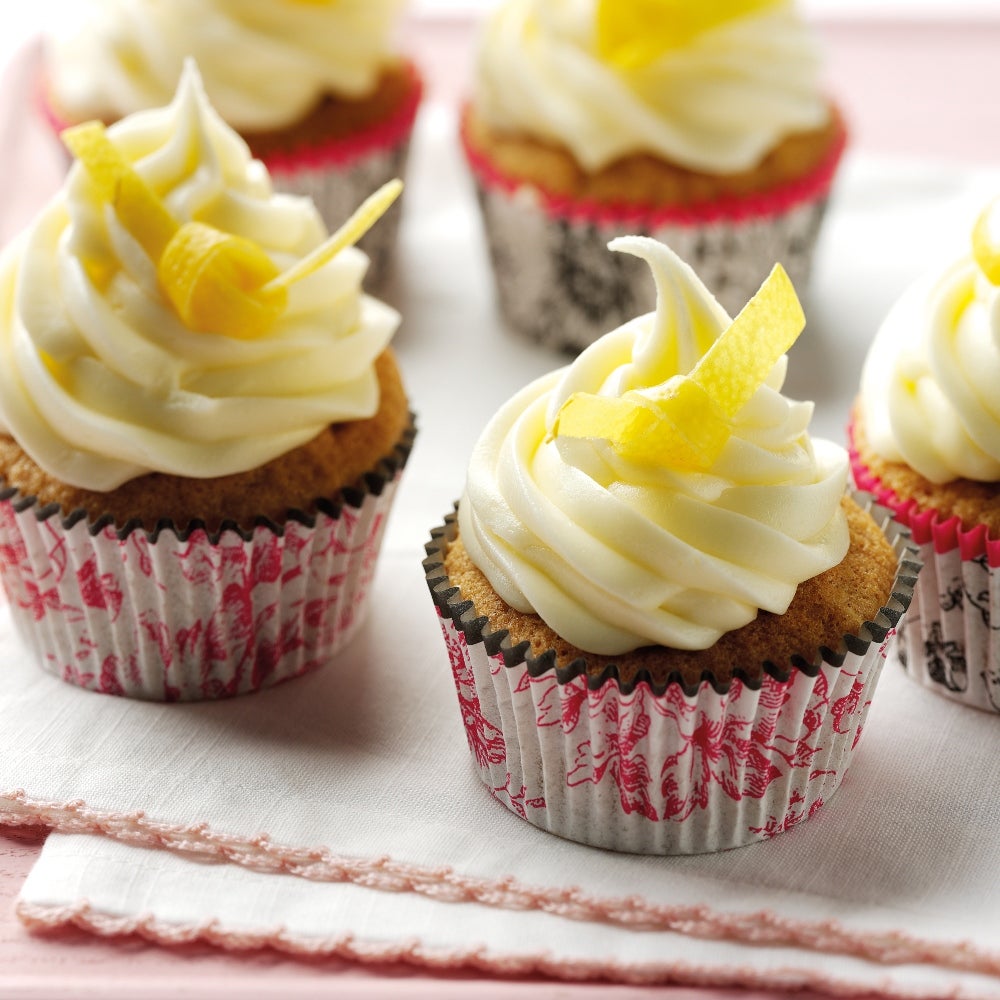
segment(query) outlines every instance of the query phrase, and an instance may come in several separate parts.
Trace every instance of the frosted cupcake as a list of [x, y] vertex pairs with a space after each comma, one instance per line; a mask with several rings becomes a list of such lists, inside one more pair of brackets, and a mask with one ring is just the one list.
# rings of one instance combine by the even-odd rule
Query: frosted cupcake
[[658, 4], [656, 17], [638, 0], [506, 0], [490, 19], [481, 44], [473, 98], [463, 120], [463, 141], [477, 183], [497, 282], [500, 307], [512, 327], [544, 343], [579, 350], [619, 323], [653, 306], [641, 266], [605, 254], [606, 241], [619, 234], [643, 232], [669, 244], [695, 267], [730, 312], [740, 310], [778, 259], [799, 288], [805, 285], [827, 197], [846, 137], [842, 119], [823, 93], [817, 42], [790, 2], [767, 0], [731, 5]]
[[192, 64], [170, 106], [128, 117], [106, 131], [98, 122], [76, 127], [64, 135], [77, 160], [59, 193], [0, 258], [0, 470], [0, 570], [16, 625], [44, 667], [81, 686], [110, 693], [165, 700], [211, 698], [251, 691], [322, 665], [353, 635], [361, 621], [385, 520], [414, 433], [402, 385], [389, 346], [399, 314], [359, 290], [368, 259], [350, 244], [384, 208], [389, 191], [330, 239], [315, 206], [307, 199], [273, 192], [267, 172], [209, 105]]
[[[136, 111], [164, 106], [173, 96], [185, 57], [196, 58], [211, 102], [224, 119], [246, 139], [254, 155], [265, 162], [278, 188], [312, 197], [330, 226], [339, 225], [368, 194], [392, 178], [403, 175], [409, 140], [421, 94], [421, 83], [414, 66], [394, 53], [392, 36], [405, 0], [170, 0], [93, 0], [50, 40], [43, 104], [57, 127], [96, 118], [108, 124]], [[384, 278], [398, 223], [398, 207], [360, 244], [373, 260], [367, 283], [376, 288]]]
[[611, 244], [648, 262], [658, 287], [658, 309], [605, 335], [567, 367], [531, 383], [497, 412], [474, 449], [458, 514], [434, 535], [424, 567], [444, 632], [469, 743], [486, 785], [499, 801], [538, 827], [594, 846], [646, 853], [693, 853], [728, 848], [776, 835], [812, 815], [836, 792], [857, 744], [884, 658], [886, 640], [913, 592], [905, 539], [883, 509], [845, 495], [849, 459], [843, 449], [806, 432], [813, 406], [781, 396], [787, 349], [805, 322], [787, 277], [778, 269], [734, 322], [672, 251], [649, 238], [629, 237]]
[[859, 401], [851, 430], [855, 480], [890, 506], [911, 529], [925, 563], [906, 628], [903, 649], [908, 675], [932, 690], [970, 706], [1000, 713], [1000, 638], [997, 625], [1000, 602], [1000, 413], [996, 400], [1000, 370], [1000, 208], [994, 206], [983, 213], [975, 229], [972, 249], [942, 272], [925, 275], [906, 292], [884, 320], [864, 365]]

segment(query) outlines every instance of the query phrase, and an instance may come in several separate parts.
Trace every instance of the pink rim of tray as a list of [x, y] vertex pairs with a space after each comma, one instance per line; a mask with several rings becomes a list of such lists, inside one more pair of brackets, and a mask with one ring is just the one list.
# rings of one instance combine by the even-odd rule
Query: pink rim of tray
[[[407, 60], [404, 64], [409, 85], [405, 99], [390, 116], [353, 135], [270, 154], [260, 158], [273, 174], [292, 173], [305, 168], [345, 165], [369, 153], [394, 147], [406, 139], [411, 132], [423, 93], [422, 78], [414, 65]], [[41, 114], [56, 135], [72, 124], [59, 116], [52, 107], [43, 84], [38, 87], [37, 102]]]
[[696, 226], [724, 220], [740, 221], [782, 215], [798, 205], [819, 199], [829, 191], [847, 143], [848, 133], [842, 117], [835, 111], [839, 127], [837, 138], [818, 167], [803, 177], [772, 190], [739, 197], [729, 196], [696, 206], [667, 206], [622, 204], [605, 204], [591, 200], [579, 200], [552, 192], [504, 172], [484, 153], [471, 143], [468, 127], [470, 109], [467, 104], [461, 115], [460, 137], [468, 161], [478, 180], [486, 187], [503, 190], [512, 195], [522, 188], [529, 187], [537, 193], [541, 207], [549, 217], [597, 224], [631, 222], [651, 228], [670, 224]]
[[942, 519], [938, 511], [921, 509], [914, 499], [901, 500], [896, 493], [873, 474], [864, 463], [856, 448], [854, 437], [854, 422], [848, 428], [850, 462], [855, 482], [858, 488], [873, 494], [881, 504], [892, 510], [900, 523], [909, 528], [915, 544], [932, 546], [936, 554], [943, 554], [959, 549], [962, 560], [972, 560], [985, 556], [991, 570], [1000, 567], [1000, 540], [989, 538], [987, 526], [979, 525], [969, 530], [963, 530], [959, 516]]

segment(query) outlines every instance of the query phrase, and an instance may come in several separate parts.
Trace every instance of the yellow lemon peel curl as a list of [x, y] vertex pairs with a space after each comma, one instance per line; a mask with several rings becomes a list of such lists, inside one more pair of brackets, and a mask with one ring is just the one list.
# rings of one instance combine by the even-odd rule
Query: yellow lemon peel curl
[[389, 208], [403, 189], [400, 180], [391, 181], [369, 197], [341, 228], [307, 256], [282, 273], [259, 244], [200, 222], [178, 223], [154, 191], [114, 145], [100, 122], [90, 122], [64, 130], [62, 140], [87, 172], [99, 199], [111, 206], [124, 227], [155, 263], [160, 287], [188, 329], [245, 339], [261, 336], [269, 330], [286, 310], [288, 287], [316, 272], [346, 247], [358, 241]]
[[669, 51], [683, 48], [699, 35], [732, 20], [781, 5], [784, 0], [599, 0], [596, 13], [596, 32], [598, 55], [609, 63], [621, 69], [636, 69], [652, 63]]
[[733, 418], [753, 396], [781, 356], [791, 347], [805, 326], [805, 317], [788, 275], [779, 263], [730, 326], [720, 335], [687, 376], [677, 377], [664, 384], [662, 396], [633, 390], [615, 398], [580, 392], [569, 397], [560, 409], [553, 428], [553, 437], [606, 439], [621, 456], [629, 460], [683, 469], [706, 470], [717, 460], [731, 434]]

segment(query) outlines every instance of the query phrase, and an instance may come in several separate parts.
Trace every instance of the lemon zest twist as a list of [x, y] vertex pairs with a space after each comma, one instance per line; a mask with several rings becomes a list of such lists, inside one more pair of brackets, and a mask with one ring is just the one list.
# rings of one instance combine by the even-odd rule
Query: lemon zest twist
[[596, 15], [596, 33], [598, 53], [602, 59], [621, 69], [637, 69], [654, 62], [667, 52], [683, 48], [698, 36], [727, 22], [781, 5], [784, 0], [598, 0]]
[[111, 206], [122, 224], [155, 264], [160, 287], [188, 329], [243, 339], [257, 338], [270, 330], [286, 309], [288, 287], [314, 273], [347, 247], [357, 242], [389, 208], [403, 189], [400, 180], [391, 181], [376, 192], [326, 241], [283, 273], [256, 242], [196, 221], [179, 224], [159, 197], [110, 140], [102, 123], [90, 122], [64, 130], [62, 140], [85, 169], [99, 200]]
[[617, 398], [581, 392], [572, 394], [561, 407], [552, 430], [554, 437], [606, 439], [622, 457], [638, 462], [701, 471], [711, 467], [732, 434], [732, 419], [757, 391], [781, 356], [792, 346], [805, 326], [805, 317], [794, 289], [783, 267], [778, 263], [755, 295], [687, 375], [668, 380], [660, 395], [632, 390]]

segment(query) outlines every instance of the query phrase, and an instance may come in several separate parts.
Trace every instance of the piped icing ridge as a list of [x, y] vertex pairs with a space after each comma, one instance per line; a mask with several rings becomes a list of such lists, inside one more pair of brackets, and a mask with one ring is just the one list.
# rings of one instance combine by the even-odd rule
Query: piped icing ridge
[[[743, 3], [732, 17], [692, 25], [689, 31], [648, 42], [655, 22], [637, 15], [630, 29], [629, 9], [642, 6], [641, 0], [506, 0], [492, 16], [480, 44], [474, 102], [477, 114], [496, 130], [528, 135], [566, 147], [586, 170], [595, 171], [628, 154], [649, 153], [690, 169], [719, 175], [752, 169], [785, 136], [822, 127], [831, 114], [820, 85], [820, 55], [816, 40], [790, 1]], [[664, 25], [679, 14], [657, 14]], [[637, 36], [630, 47], [629, 31]], [[612, 30], [604, 25], [610, 16]]]
[[904, 463], [934, 484], [960, 479], [1000, 482], [1000, 406], [996, 389], [1000, 382], [1000, 208], [996, 202], [982, 213], [974, 231], [972, 249], [943, 270], [922, 276], [908, 288], [886, 316], [869, 351], [862, 372], [860, 400], [869, 446], [886, 461]]
[[[246, 471], [305, 443], [333, 422], [371, 417], [378, 409], [379, 391], [373, 365], [399, 325], [398, 313], [360, 292], [368, 258], [350, 245], [287, 289], [283, 306], [253, 337], [239, 337], [187, 325], [169, 298], [142, 230], [147, 216], [129, 220], [126, 199], [110, 205], [92, 171], [79, 161], [33, 226], [3, 252], [0, 265], [0, 424], [45, 471], [66, 484], [104, 492], [150, 470], [200, 479]], [[193, 63], [189, 65], [170, 106], [134, 115], [107, 130], [110, 143], [178, 227], [195, 221], [211, 233], [244, 241], [276, 273], [288, 270], [322, 245], [327, 232], [310, 200], [274, 193], [266, 170], [209, 105]]]
[[392, 57], [392, 37], [404, 0], [105, 0], [89, 4], [51, 38], [49, 89], [59, 113], [72, 122], [92, 118], [114, 119], [168, 103], [174, 93], [185, 57], [196, 58], [212, 103], [226, 121], [243, 132], [277, 130], [303, 119], [325, 93], [356, 99], [372, 93], [382, 69]]
[[688, 266], [663, 245], [642, 236], [615, 240], [611, 247], [643, 258], [651, 266], [658, 289], [657, 312], [631, 321], [600, 339], [569, 366], [531, 383], [497, 411], [474, 449], [459, 513], [460, 535], [469, 555], [500, 596], [517, 611], [538, 613], [565, 641], [591, 652], [613, 656], [650, 643], [685, 649], [707, 648], [726, 632], [750, 622], [761, 609], [783, 614], [800, 583], [839, 563], [850, 542], [840, 502], [846, 483], [848, 460], [843, 448], [808, 436], [812, 405], [781, 396], [787, 361], [782, 355], [728, 423], [728, 432], [716, 457], [670, 466], [596, 436], [560, 434], [559, 424], [573, 398], [638, 399], [635, 405], [656, 407], [698, 368], [699, 362], [734, 324]]

